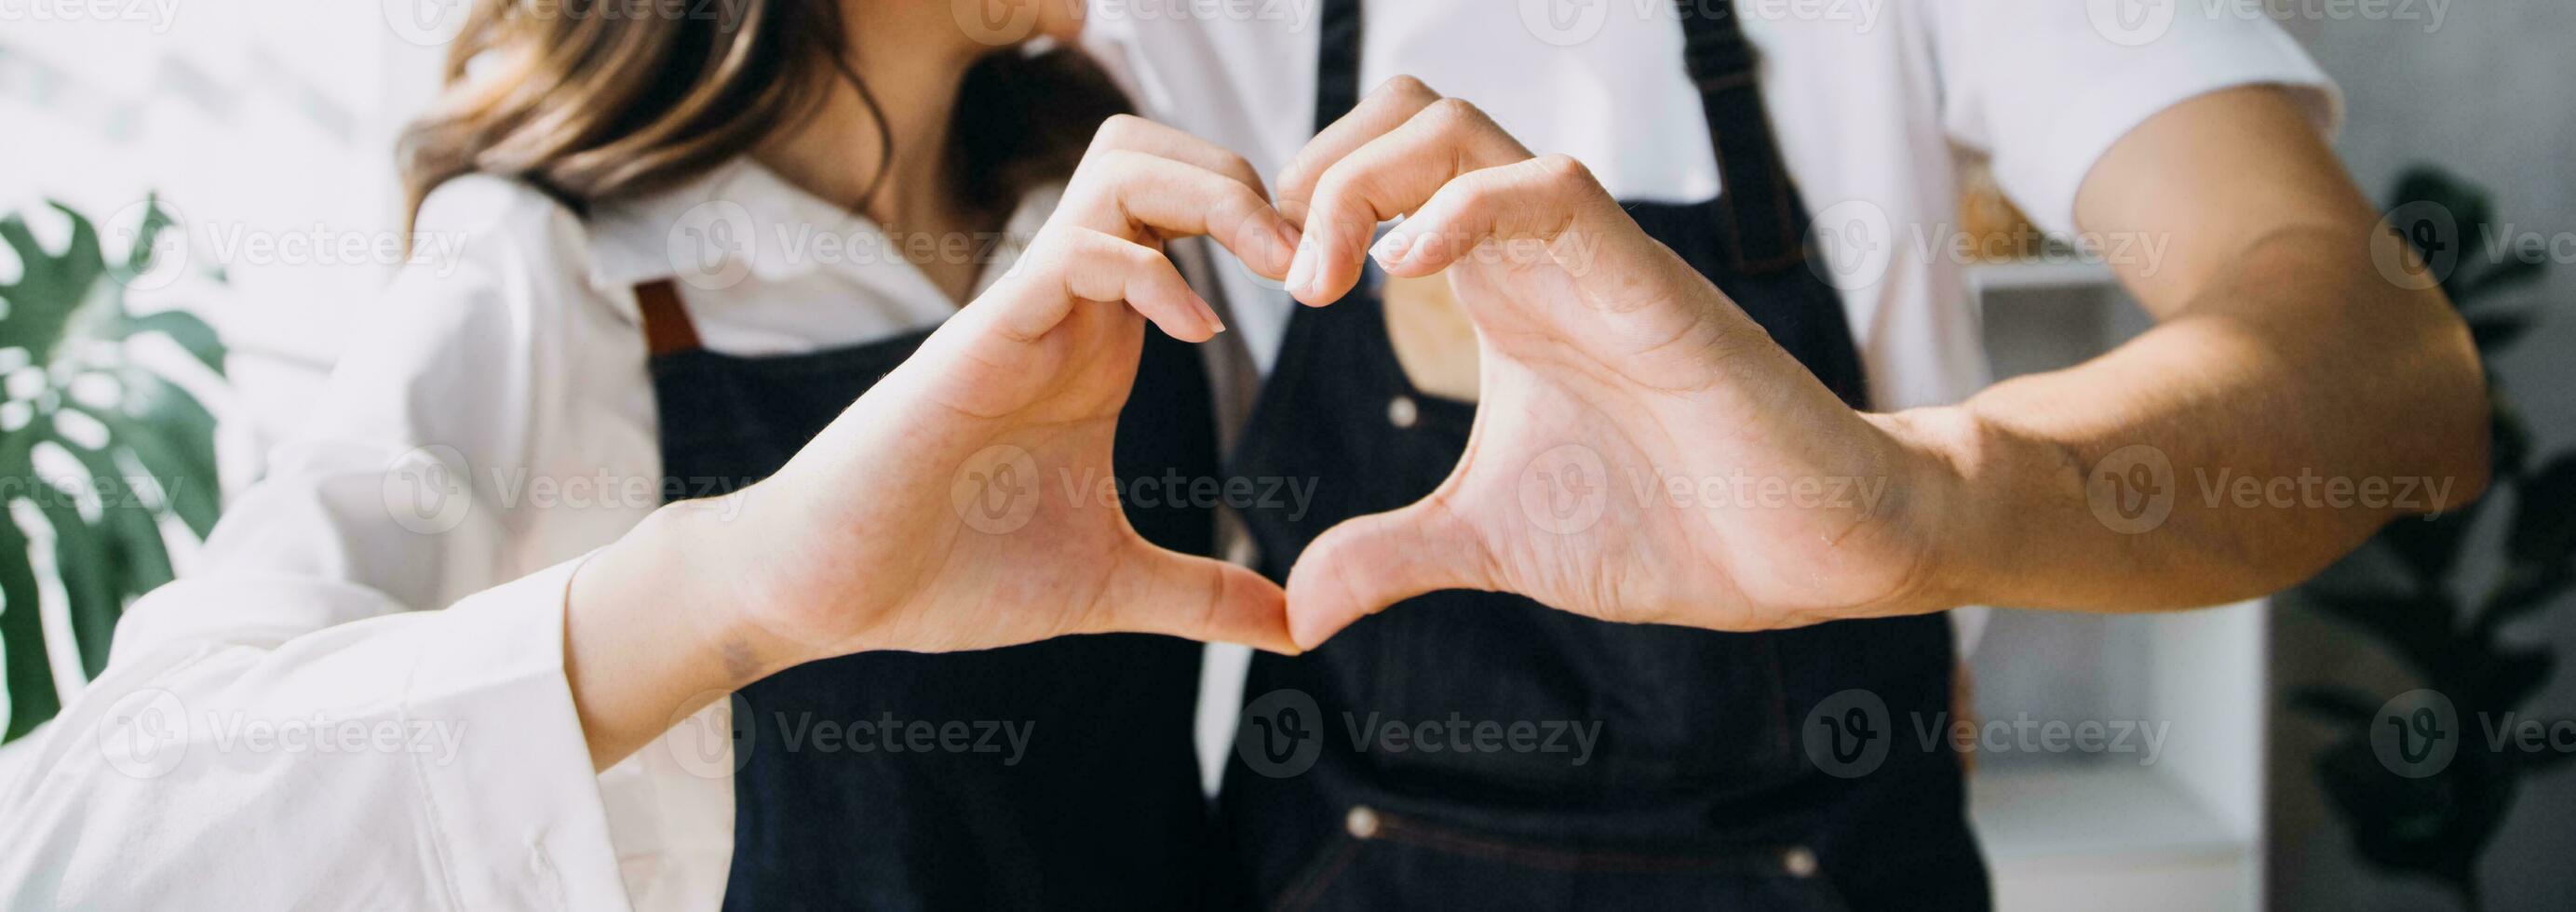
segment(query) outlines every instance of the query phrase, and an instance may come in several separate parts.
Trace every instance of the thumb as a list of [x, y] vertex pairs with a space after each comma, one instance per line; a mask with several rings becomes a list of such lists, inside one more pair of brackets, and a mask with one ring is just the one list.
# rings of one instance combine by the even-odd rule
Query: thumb
[[1394, 511], [1353, 518], [1330, 528], [1305, 549], [1291, 571], [1287, 588], [1289, 626], [1299, 648], [1313, 648], [1356, 620], [1404, 599], [1443, 589], [1491, 589], [1488, 554], [1465, 524], [1439, 500], [1425, 500]]
[[1288, 633], [1283, 592], [1278, 585], [1248, 568], [1208, 558], [1182, 555], [1156, 546], [1134, 537], [1109, 580], [1103, 610], [1095, 613], [1094, 632], [1130, 632], [1163, 634], [1206, 642], [1232, 642], [1287, 655], [1299, 652]]

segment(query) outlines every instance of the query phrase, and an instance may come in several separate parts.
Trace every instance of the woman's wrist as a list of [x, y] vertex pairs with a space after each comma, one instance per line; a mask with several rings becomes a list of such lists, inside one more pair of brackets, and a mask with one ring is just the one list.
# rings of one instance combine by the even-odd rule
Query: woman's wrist
[[584, 563], [573, 576], [566, 603], [566, 673], [596, 766], [606, 768], [704, 706], [760, 678], [801, 661], [765, 635], [751, 619], [737, 587], [746, 568], [726, 558], [728, 537], [739, 531], [717, 527], [729, 514], [690, 502], [663, 507]]

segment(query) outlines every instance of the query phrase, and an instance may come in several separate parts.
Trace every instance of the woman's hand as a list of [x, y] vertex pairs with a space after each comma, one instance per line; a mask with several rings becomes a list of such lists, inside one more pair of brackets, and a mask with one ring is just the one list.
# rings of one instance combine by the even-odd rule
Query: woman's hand
[[[1113, 432], [1135, 377], [1147, 319], [1182, 341], [1206, 341], [1223, 327], [1159, 249], [1166, 239], [1206, 233], [1273, 277], [1284, 272], [1296, 241], [1241, 158], [1173, 129], [1123, 116], [1102, 127], [1059, 207], [1007, 276], [955, 316], [772, 477], [737, 493], [739, 514], [676, 503], [590, 562], [572, 585], [572, 669], [595, 760], [611, 763], [714, 695], [794, 664], [866, 650], [951, 651], [1005, 646], [1076, 633], [1135, 630], [1291, 651], [1280, 588], [1241, 566], [1165, 551], [1142, 540], [1098, 482], [1111, 477]], [[677, 616], [701, 619], [673, 654], [689, 668], [655, 674], [618, 659], [654, 649], [639, 621]], [[590, 632], [616, 674], [589, 669], [583, 634]], [[658, 684], [634, 686], [638, 670]]]
[[[1916, 609], [1930, 538], [1914, 525], [1938, 473], [1873, 422], [1842, 403], [1713, 285], [1642, 230], [1580, 165], [1561, 156], [1536, 158], [1474, 108], [1399, 77], [1316, 138], [1281, 175], [1281, 207], [1304, 212], [1304, 248], [1287, 284], [1310, 305], [1334, 301], [1356, 283], [1363, 254], [1399, 278], [1445, 273], [1479, 332], [1481, 406], [1461, 463], [1430, 497], [1398, 511], [1353, 519], [1320, 535], [1294, 566], [1288, 586], [1295, 639], [1310, 648], [1354, 620], [1402, 599], [1443, 588], [1507, 591], [1600, 619], [1749, 630]], [[1410, 216], [1368, 251], [1376, 224], [1409, 212]]]

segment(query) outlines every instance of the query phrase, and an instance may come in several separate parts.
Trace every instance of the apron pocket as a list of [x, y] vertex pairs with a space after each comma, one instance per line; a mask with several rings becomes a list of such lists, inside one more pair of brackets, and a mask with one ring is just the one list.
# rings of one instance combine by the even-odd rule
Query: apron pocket
[[1366, 909], [1464, 908], [1487, 910], [1609, 910], [1613, 912], [1675, 908], [1777, 912], [1847, 912], [1847, 907], [1821, 872], [1815, 854], [1804, 846], [1758, 845], [1716, 847], [1692, 851], [1645, 851], [1615, 847], [1561, 844], [1499, 834], [1358, 805], [1347, 812], [1342, 830], [1316, 851], [1303, 872], [1267, 907], [1276, 912], [1335, 912]]

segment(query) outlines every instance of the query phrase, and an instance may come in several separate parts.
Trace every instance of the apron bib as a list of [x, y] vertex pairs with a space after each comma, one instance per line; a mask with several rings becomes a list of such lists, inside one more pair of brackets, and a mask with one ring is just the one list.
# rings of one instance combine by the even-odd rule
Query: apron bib
[[[727, 910], [1204, 909], [1210, 831], [1191, 737], [1202, 647], [1182, 639], [1138, 635], [1093, 635], [959, 654], [866, 653], [800, 665], [739, 690], [737, 732], [735, 845], [724, 904]], [[921, 343], [927, 332], [805, 355], [748, 358], [701, 348], [670, 282], [637, 288], [649, 348], [668, 491], [691, 497], [721, 494], [768, 476]], [[1134, 389], [1117, 431], [1113, 466], [1120, 477], [1213, 477], [1216, 467], [1212, 402], [1198, 353], [1149, 328]], [[1149, 541], [1182, 553], [1211, 553], [1214, 517], [1206, 507], [1128, 508], [1128, 519]]]
[[[1940, 615], [1844, 622], [1755, 635], [1593, 621], [1511, 595], [1454, 591], [1427, 594], [1361, 620], [1305, 657], [1255, 656], [1246, 692], [1248, 736], [1226, 775], [1219, 816], [1257, 906], [1281, 909], [1443, 908], [1548, 909], [1985, 909], [1985, 873], [1966, 823], [1960, 767], [1945, 740], [1927, 744], [1904, 724], [1948, 711], [1953, 661], [1948, 619]], [[1343, 519], [1402, 507], [1434, 491], [1461, 458], [1477, 406], [1416, 390], [1397, 359], [1372, 282], [1330, 307], [1297, 309], [1228, 474], [1314, 483], [1318, 495], [1307, 511], [1245, 510], [1266, 574], [1280, 581], [1314, 537]], [[1710, 279], [1848, 404], [1866, 405], [1862, 368], [1836, 292], [1806, 265], [1807, 213], [1777, 153], [1759, 94], [1752, 51], [1727, 4], [1681, 1], [1687, 71], [1699, 88], [1722, 175], [1721, 197], [1694, 204], [1623, 202], [1642, 227]], [[1885, 761], [1867, 775], [1841, 779], [1812, 762], [1800, 737], [1811, 710], [1852, 687], [1880, 696], [1895, 723]], [[1349, 111], [1358, 94], [1359, 0], [1325, 0], [1318, 74], [1317, 130]], [[1321, 746], [1310, 767], [1259, 753], [1259, 738], [1290, 720], [1250, 717], [1281, 704], [1280, 690], [1315, 703]], [[1523, 748], [1430, 749], [1381, 741], [1389, 724], [1473, 733], [1483, 723], [1505, 737], [1525, 723]]]

